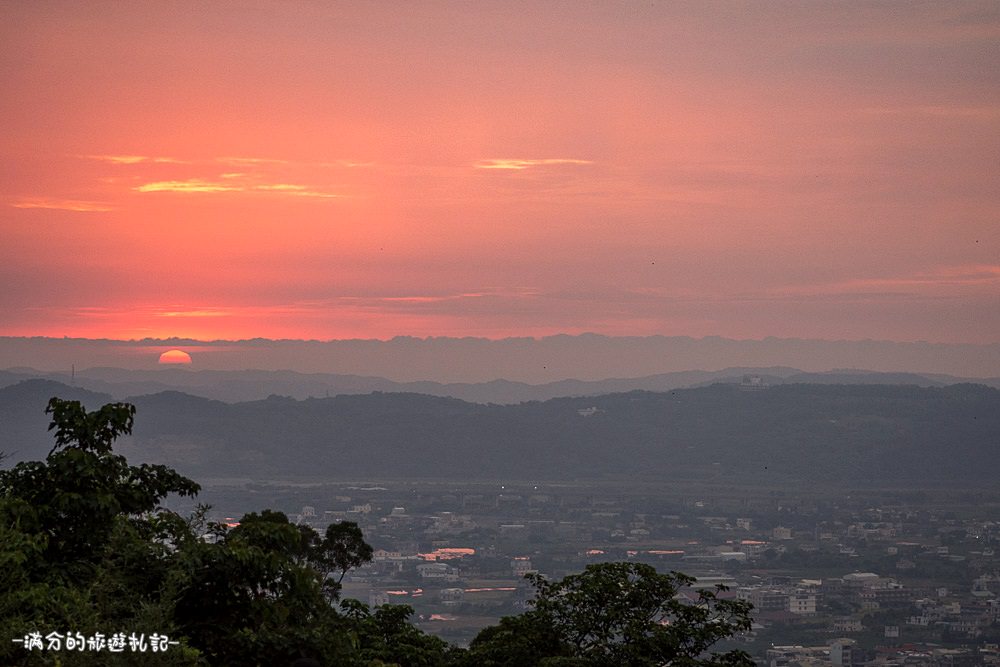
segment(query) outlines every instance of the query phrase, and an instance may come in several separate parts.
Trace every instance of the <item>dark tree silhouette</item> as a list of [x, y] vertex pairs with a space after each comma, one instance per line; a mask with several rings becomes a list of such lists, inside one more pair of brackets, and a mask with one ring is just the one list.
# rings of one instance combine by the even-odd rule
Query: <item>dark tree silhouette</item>
[[590, 565], [580, 574], [568, 576], [559, 581], [550, 581], [538, 575], [527, 575], [537, 591], [532, 610], [518, 617], [504, 618], [500, 625], [483, 631], [472, 643], [470, 654], [479, 664], [529, 667], [533, 665], [587, 665], [591, 667], [681, 665], [753, 665], [752, 661], [745, 652], [708, 653], [715, 642], [751, 628], [750, 605], [746, 601], [720, 599], [717, 594], [721, 589], [699, 591], [697, 604], [689, 604], [677, 599], [678, 588], [693, 585], [696, 579], [679, 573], [660, 574], [650, 565], [621, 562]]

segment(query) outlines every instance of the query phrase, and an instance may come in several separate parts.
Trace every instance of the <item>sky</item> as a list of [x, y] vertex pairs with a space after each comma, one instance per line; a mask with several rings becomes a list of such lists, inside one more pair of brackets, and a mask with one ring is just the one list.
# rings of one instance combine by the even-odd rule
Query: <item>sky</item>
[[0, 336], [233, 339], [328, 339], [446, 336], [504, 337], [576, 334], [818, 338], [978, 344], [1000, 343], [1000, 5], [995, 2], [418, 2], [83, 3], [42, 1], [0, 4]]

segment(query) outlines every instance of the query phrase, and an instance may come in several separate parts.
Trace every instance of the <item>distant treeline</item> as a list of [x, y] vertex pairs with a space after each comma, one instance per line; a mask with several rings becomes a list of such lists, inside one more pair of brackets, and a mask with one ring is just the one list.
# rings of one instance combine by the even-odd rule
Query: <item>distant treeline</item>
[[[1000, 462], [1000, 390], [972, 384], [927, 388], [912, 386], [787, 384], [752, 392], [718, 383], [707, 387], [661, 392], [635, 392], [507, 405], [486, 405], [418, 394], [382, 393], [303, 400], [274, 396], [262, 401], [227, 404], [171, 391], [130, 398], [143, 416], [130, 440], [120, 445], [130, 458], [168, 463], [185, 473], [216, 477], [399, 478], [447, 479], [598, 480], [637, 478], [668, 481], [685, 478], [758, 482], [833, 482], [846, 484], [983, 484], [993, 481]], [[19, 460], [43, 456], [50, 445], [45, 438], [43, 409], [50, 396], [61, 395], [98, 405], [108, 397], [37, 379], [0, 389], [0, 448]]]

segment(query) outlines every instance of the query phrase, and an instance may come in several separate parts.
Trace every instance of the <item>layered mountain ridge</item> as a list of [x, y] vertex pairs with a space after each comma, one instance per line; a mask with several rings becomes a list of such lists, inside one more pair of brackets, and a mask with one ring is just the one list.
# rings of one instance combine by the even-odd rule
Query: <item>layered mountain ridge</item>
[[[231, 404], [170, 390], [127, 398], [137, 406], [135, 433], [117, 448], [131, 459], [165, 463], [195, 477], [241, 477], [263, 479], [313, 479], [643, 480], [666, 483], [680, 479], [785, 484], [823, 482], [850, 485], [992, 484], [1000, 459], [1000, 390], [975, 383], [926, 388], [912, 385], [786, 383], [753, 390], [741, 385], [721, 384], [662, 392], [640, 391], [524, 402], [513, 405], [482, 404], [425, 394], [380, 392], [299, 400], [280, 396]], [[44, 457], [51, 447], [44, 407], [50, 396], [80, 400], [93, 410], [113, 397], [47, 380], [28, 380], [0, 389], [0, 449], [13, 461]]]

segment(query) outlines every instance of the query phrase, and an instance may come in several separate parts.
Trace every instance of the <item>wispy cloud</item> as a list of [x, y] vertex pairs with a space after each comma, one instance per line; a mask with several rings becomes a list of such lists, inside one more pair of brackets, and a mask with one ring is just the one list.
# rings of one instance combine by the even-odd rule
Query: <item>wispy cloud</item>
[[220, 175], [221, 180], [194, 179], [150, 182], [133, 188], [137, 192], [145, 193], [164, 192], [188, 194], [225, 193], [266, 193], [289, 196], [315, 198], [341, 198], [341, 194], [319, 190], [306, 185], [289, 183], [267, 183], [239, 182], [246, 179], [246, 174], [232, 173]]
[[164, 306], [136, 307], [77, 306], [69, 308], [46, 306], [32, 306], [27, 309], [42, 312], [57, 313], [75, 317], [90, 319], [153, 319], [164, 318], [171, 320], [218, 318], [258, 318], [279, 315], [291, 315], [317, 311], [318, 305], [278, 304], [247, 306], [241, 305], [224, 306], [199, 304], [186, 306], [178, 304], [169, 304]]
[[457, 292], [442, 292], [436, 293], [344, 295], [331, 300], [311, 303], [309, 307], [330, 312], [339, 312], [345, 308], [359, 312], [408, 313], [431, 313], [462, 312], [467, 309], [477, 310], [484, 312], [497, 307], [501, 303], [523, 303], [536, 300], [542, 294], [534, 288], [510, 287], [499, 288], [487, 287], [482, 289]]
[[353, 168], [370, 167], [375, 166], [375, 162], [362, 162], [347, 160], [339, 160], [331, 162], [321, 162], [316, 165], [322, 167], [347, 168]]
[[983, 289], [994, 291], [1000, 288], [1000, 265], [970, 264], [937, 267], [923, 272], [893, 276], [850, 279], [819, 284], [789, 286], [758, 295], [753, 298], [776, 299], [800, 298], [815, 299], [870, 299], [874, 298], [897, 299], [939, 299], [981, 293]]
[[493, 159], [481, 160], [474, 165], [475, 168], [480, 169], [513, 170], [523, 170], [535, 167], [546, 166], [571, 165], [589, 165], [594, 163], [588, 160], [565, 158], [547, 158], [545, 159]]
[[305, 197], [326, 198], [338, 198], [343, 196], [335, 193], [325, 192], [312, 189], [304, 185], [284, 183], [277, 183], [273, 184], [260, 184], [250, 187], [249, 190], [263, 192], [272, 192], [295, 196]]
[[95, 306], [81, 306], [65, 309], [49, 306], [35, 307], [38, 310], [53, 312], [66, 312], [75, 316], [97, 318], [108, 317], [116, 312], [112, 309], [107, 307]]
[[223, 317], [230, 316], [234, 314], [232, 310], [223, 308], [208, 307], [206, 308], [159, 310], [154, 312], [157, 317], [179, 318], [186, 318]]
[[344, 159], [316, 162], [300, 162], [281, 158], [242, 156], [228, 156], [197, 160], [191, 159], [184, 159], [167, 156], [156, 156], [125, 154], [94, 154], [77, 156], [86, 159], [100, 161], [116, 165], [161, 164], [220, 164], [244, 168], [288, 165], [289, 166], [307, 166], [329, 168], [349, 168], [372, 167], [376, 163], [369, 161], [361, 161]]
[[285, 191], [284, 194], [289, 194], [295, 196], [310, 198], [331, 199], [343, 198], [343, 195], [335, 193], [318, 191], [314, 190], [302, 189], [304, 190], [293, 191], [291, 192]]
[[61, 210], [79, 212], [106, 212], [115, 210], [114, 207], [104, 203], [91, 201], [63, 199], [33, 198], [19, 200], [10, 204], [11, 207], [22, 209], [44, 209]]
[[218, 157], [215, 162], [229, 165], [238, 166], [278, 165], [289, 164], [288, 160], [273, 158], [251, 157]]
[[932, 287], [970, 287], [1000, 284], [1000, 265], [972, 265], [946, 266], [930, 271], [912, 275], [885, 278], [859, 279], [840, 283], [838, 287], [860, 290], [894, 288], [898, 289]]
[[271, 191], [294, 192], [292, 193], [302, 192], [307, 190], [306, 186], [294, 184], [282, 183], [277, 183], [275, 184], [263, 184], [255, 186], [255, 189], [267, 191]]
[[156, 192], [201, 193], [235, 192], [244, 191], [244, 187], [221, 182], [216, 182], [199, 179], [190, 179], [181, 181], [175, 180], [153, 182], [138, 186], [132, 189], [143, 193]]
[[402, 296], [390, 296], [376, 297], [375, 301], [390, 303], [434, 303], [467, 299], [473, 299], [486, 297], [492, 295], [485, 292], [472, 292], [466, 293], [443, 295], [424, 295]]
[[376, 163], [369, 161], [362, 161], [343, 159], [316, 162], [310, 161], [298, 161], [278, 158], [229, 156], [215, 158], [214, 162], [237, 167], [256, 167], [285, 165], [330, 168], [349, 168], [372, 167]]
[[[249, 156], [229, 156], [188, 160], [168, 157], [133, 154], [96, 154], [76, 156], [83, 159], [94, 160], [121, 167], [130, 167], [131, 191], [143, 193], [209, 194], [244, 193], [314, 199], [335, 199], [345, 197], [342, 193], [333, 191], [327, 186], [297, 182], [303, 173], [317, 174], [317, 169], [368, 167], [375, 163], [342, 159], [325, 162], [298, 162], [281, 158]], [[186, 174], [175, 169], [166, 179], [161, 169], [157, 175], [161, 180], [154, 180], [140, 175], [157, 162], [179, 165], [194, 165], [197, 169], [193, 174], [190, 166], [185, 168]], [[72, 210], [111, 210], [93, 202], [69, 202], [76, 205]], [[66, 208], [51, 203], [26, 201], [20, 207]], [[105, 182], [120, 182], [117, 176], [113, 179], [105, 178]], [[231, 170], [220, 170], [218, 165], [227, 165]]]
[[97, 160], [119, 165], [131, 165], [144, 163], [186, 164], [186, 161], [171, 157], [157, 156], [123, 155], [86, 155], [87, 159]]

